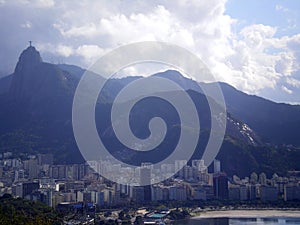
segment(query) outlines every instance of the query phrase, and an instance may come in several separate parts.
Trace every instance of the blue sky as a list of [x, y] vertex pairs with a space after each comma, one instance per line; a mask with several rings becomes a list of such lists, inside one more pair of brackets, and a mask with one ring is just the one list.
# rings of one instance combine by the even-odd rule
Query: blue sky
[[260, 24], [268, 25], [279, 28], [275, 36], [294, 35], [300, 33], [299, 21], [300, 11], [300, 1], [294, 0], [286, 0], [282, 1], [274, 0], [255, 0], [249, 1], [233, 0], [229, 0], [226, 4], [226, 13], [227, 13], [234, 18], [237, 18], [239, 21], [238, 29], [248, 25], [262, 23]]
[[[139, 41], [163, 41], [178, 45], [189, 50], [201, 58], [218, 80], [226, 82], [245, 92], [258, 95], [279, 102], [300, 103], [300, 1], [294, 0], [253, 0], [249, 1], [235, 0], [213, 0], [209, 1], [187, 0], [178, 0], [170, 1], [166, 0], [146, 1], [133, 0], [97, 1], [90, 0], [74, 1], [42, 0], [0, 0], [0, 22], [1, 26], [0, 59], [0, 76], [4, 76], [13, 72], [19, 54], [28, 44], [31, 39], [45, 61], [56, 63], [62, 62], [81, 66], [87, 68], [91, 65], [102, 55], [118, 46]], [[125, 70], [130, 74], [143, 74], [142, 66]]]
[[[236, 0], [229, 0], [226, 4], [226, 13], [232, 17], [237, 19], [238, 21], [235, 27], [237, 33], [245, 27], [254, 24], [262, 24], [271, 26], [276, 28], [277, 30], [274, 36], [280, 38], [280, 37], [289, 36], [300, 34], [300, 1], [290, 0], [286, 0], [282, 1], [276, 0], [271, 1], [267, 0], [242, 1]], [[290, 94], [284, 91], [277, 90], [283, 86], [285, 82], [278, 82], [277, 88], [271, 89], [268, 88], [260, 90], [258, 94], [264, 97], [277, 101], [282, 102], [286, 102], [299, 103], [300, 95], [299, 86], [295, 87], [290, 87], [294, 94]], [[300, 80], [300, 75], [299, 71], [295, 71], [292, 76]], [[268, 52], [273, 53], [277, 53], [279, 49], [269, 49]]]
[[300, 33], [300, 1], [290, 0], [285, 0], [281, 1], [277, 0], [257, 0], [249, 1], [231, 0], [226, 1], [226, 9], [225, 13], [229, 15], [233, 18], [237, 19], [237, 22], [234, 26], [233, 30], [238, 33], [246, 26], [250, 26], [254, 24], [260, 24], [267, 25], [273, 27], [277, 29], [274, 37], [292, 36]]

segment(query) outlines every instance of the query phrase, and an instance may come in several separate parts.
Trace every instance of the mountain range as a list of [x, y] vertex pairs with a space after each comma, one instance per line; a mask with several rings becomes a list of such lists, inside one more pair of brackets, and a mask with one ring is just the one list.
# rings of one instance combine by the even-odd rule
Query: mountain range
[[[0, 152], [10, 151], [17, 155], [41, 153], [54, 153], [55, 163], [75, 163], [82, 162], [83, 158], [76, 144], [72, 128], [72, 104], [75, 91], [81, 77], [86, 70], [73, 65], [61, 64], [57, 65], [43, 62], [39, 53], [34, 46], [30, 46], [21, 53], [13, 74], [0, 79]], [[226, 134], [220, 151], [217, 157], [222, 163], [222, 169], [230, 175], [246, 176], [253, 172], [260, 172], [285, 174], [288, 170], [300, 170], [299, 162], [300, 158], [300, 106], [273, 102], [254, 95], [244, 93], [225, 83], [219, 83], [223, 93], [227, 109], [227, 121]], [[150, 97], [142, 100], [131, 110], [130, 123], [133, 133], [142, 138], [149, 136], [148, 121], [155, 116], [161, 116], [166, 122], [168, 131], [163, 143], [146, 155], [147, 160], [155, 162], [158, 154], [162, 158], [166, 157], [176, 145], [180, 134], [180, 120], [174, 107], [161, 99]], [[145, 157], [125, 147], [116, 137], [113, 131], [110, 120], [110, 114], [113, 101], [121, 89], [140, 77], [126, 77], [122, 78], [109, 80], [98, 99], [95, 116], [99, 135], [106, 147], [111, 150], [112, 155], [124, 161], [139, 165]], [[178, 71], [169, 70], [152, 76], [160, 76], [172, 80], [182, 87], [189, 95], [195, 104], [201, 123], [200, 135], [198, 145], [192, 158], [201, 158], [204, 149], [210, 132], [210, 113], [207, 100], [199, 86], [195, 81], [181, 75]], [[200, 86], [210, 88], [211, 84], [202, 82]], [[174, 95], [179, 93], [168, 93]]]

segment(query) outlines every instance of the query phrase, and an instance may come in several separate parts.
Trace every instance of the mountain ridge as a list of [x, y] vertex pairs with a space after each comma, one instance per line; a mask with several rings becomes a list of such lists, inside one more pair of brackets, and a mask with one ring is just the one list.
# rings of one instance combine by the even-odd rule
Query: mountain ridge
[[[0, 79], [0, 87], [5, 87], [6, 91], [0, 92], [0, 119], [2, 123], [0, 130], [0, 151], [27, 152], [32, 153], [37, 152], [42, 153], [50, 152], [56, 155], [56, 163], [64, 163], [79, 162], [83, 160], [75, 141], [72, 129], [72, 104], [74, 92], [81, 77], [85, 70], [73, 65], [56, 65], [40, 61], [38, 55], [34, 53], [34, 59], [36, 63], [30, 64], [32, 69], [17, 70], [17, 68], [28, 68], [17, 64], [15, 73], [5, 78]], [[289, 148], [291, 152], [285, 151], [287, 145], [292, 144], [282, 139], [277, 143], [276, 135], [284, 132], [288, 134], [286, 129], [268, 136], [268, 133], [277, 129], [272, 128], [266, 131], [252, 128], [261, 124], [261, 120], [265, 120], [264, 114], [260, 115], [260, 120], [255, 121], [255, 114], [247, 114], [247, 107], [254, 108], [257, 101], [262, 101], [262, 105], [269, 101], [256, 96], [250, 96], [233, 88], [229, 85], [220, 83], [225, 99], [228, 111], [228, 123], [226, 136], [218, 158], [224, 161], [224, 168], [228, 174], [237, 174], [242, 176], [254, 170], [258, 172], [266, 168], [271, 171], [278, 167], [281, 173], [290, 169], [296, 169], [300, 170], [299, 165], [293, 162], [299, 159], [300, 150], [297, 150], [299, 146], [297, 142], [300, 126], [297, 121], [300, 114], [300, 107], [292, 107], [296, 123], [294, 130], [295, 134], [291, 140], [297, 140]], [[166, 118], [174, 124], [170, 126], [171, 131], [175, 133], [168, 137], [168, 141], [164, 148], [168, 148], [177, 143], [173, 141], [178, 134], [175, 126], [178, 122], [176, 118], [176, 113], [172, 113], [172, 109], [164, 106], [162, 102], [155, 99], [149, 99], [150, 105], [145, 102], [143, 107], [137, 107], [134, 113], [140, 122], [133, 123], [133, 128], [143, 136], [147, 137], [147, 130], [141, 124], [147, 125], [147, 122], [152, 115], [164, 114]], [[206, 97], [198, 90], [192, 90], [199, 87], [197, 83], [177, 73], [172, 77], [172, 71], [167, 71], [153, 76], [168, 76], [184, 88], [198, 107], [199, 115], [207, 123], [204, 127], [200, 136], [201, 142], [194, 157], [201, 157], [201, 152], [209, 134], [209, 110], [199, 106], [205, 105]], [[129, 78], [113, 79], [108, 82], [104, 91], [104, 97], [98, 101], [97, 107], [102, 108], [103, 113], [110, 113], [112, 101], [121, 89], [136, 78]], [[126, 156], [126, 149], [117, 145], [113, 136], [111, 126], [108, 121], [110, 117], [102, 116], [96, 118], [97, 126], [102, 123], [103, 127], [98, 130], [99, 135], [104, 138], [110, 147], [114, 147], [116, 155]], [[278, 107], [288, 107], [280, 113], [289, 113], [291, 106], [274, 103], [267, 103], [276, 106], [271, 115], [275, 113]], [[21, 78], [26, 75], [29, 80], [20, 84]], [[283, 163], [287, 160], [293, 160], [288, 167]], [[288, 114], [285, 119], [289, 121], [292, 117]], [[266, 126], [275, 121], [267, 120]], [[14, 88], [7, 88], [8, 84]], [[21, 147], [14, 147], [17, 143]], [[267, 162], [260, 162], [264, 158]], [[24, 92], [18, 93], [21, 88]], [[250, 139], [255, 140], [253, 144]], [[247, 158], [252, 159], [246, 162]], [[139, 160], [138, 156], [134, 159]], [[36, 50], [30, 48], [30, 51]], [[18, 63], [23, 61], [19, 59]], [[271, 162], [268, 157], [272, 158]], [[275, 127], [279, 125], [275, 123]]]

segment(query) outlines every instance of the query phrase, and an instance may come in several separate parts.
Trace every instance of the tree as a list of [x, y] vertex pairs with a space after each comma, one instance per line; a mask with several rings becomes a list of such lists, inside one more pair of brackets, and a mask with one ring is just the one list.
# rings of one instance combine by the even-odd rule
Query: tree
[[134, 225], [143, 225], [144, 224], [142, 216], [138, 216], [135, 218]]

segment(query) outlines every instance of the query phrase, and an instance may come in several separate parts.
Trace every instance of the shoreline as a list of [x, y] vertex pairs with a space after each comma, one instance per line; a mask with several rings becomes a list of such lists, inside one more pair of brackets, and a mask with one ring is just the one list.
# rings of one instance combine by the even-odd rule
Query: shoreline
[[271, 209], [267, 209], [265, 210], [223, 210], [209, 211], [201, 212], [200, 215], [199, 215], [191, 217], [189, 218], [195, 220], [200, 219], [221, 218], [300, 218], [300, 211], [299, 209], [295, 210], [280, 210], [276, 209], [272, 210]]

